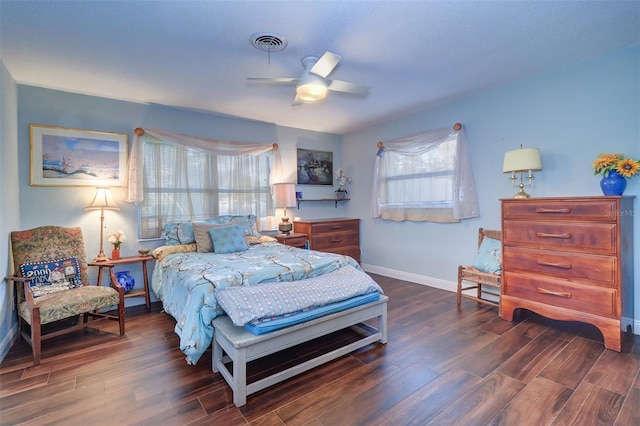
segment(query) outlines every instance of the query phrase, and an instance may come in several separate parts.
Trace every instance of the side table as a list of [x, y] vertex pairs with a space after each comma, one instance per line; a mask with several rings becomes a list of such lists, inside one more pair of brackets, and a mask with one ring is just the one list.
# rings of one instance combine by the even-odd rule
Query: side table
[[155, 259], [151, 256], [147, 255], [145, 256], [137, 256], [123, 257], [118, 259], [114, 259], [102, 262], [96, 262], [88, 263], [88, 266], [98, 267], [98, 272], [97, 283], [101, 286], [102, 280], [103, 269], [108, 268], [111, 282], [117, 282], [116, 274], [114, 270], [115, 266], [132, 263], [140, 262], [142, 266], [142, 270], [144, 286], [144, 290], [132, 291], [125, 294], [124, 298], [145, 296], [146, 305], [147, 309], [150, 309], [150, 296], [147, 269], [147, 261]]
[[307, 244], [307, 234], [301, 233], [291, 233], [288, 235], [282, 234], [278, 234], [274, 236], [279, 243], [290, 246], [301, 248], [306, 248]]

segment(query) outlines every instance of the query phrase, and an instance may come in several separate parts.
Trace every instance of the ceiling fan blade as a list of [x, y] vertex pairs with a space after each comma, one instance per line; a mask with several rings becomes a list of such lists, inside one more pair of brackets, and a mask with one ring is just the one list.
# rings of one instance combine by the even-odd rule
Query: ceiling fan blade
[[344, 81], [338, 80], [328, 80], [329, 86], [328, 84], [328, 89], [332, 91], [351, 93], [361, 95], [366, 95], [369, 91], [369, 87], [364, 86]]
[[269, 78], [263, 77], [265, 78], [257, 77], [248, 77], [247, 80], [252, 81], [272, 82], [281, 83], [297, 83], [299, 80], [299, 78]]
[[313, 66], [309, 71], [309, 72], [322, 77], [325, 78], [331, 73], [342, 57], [331, 52], [327, 51]]

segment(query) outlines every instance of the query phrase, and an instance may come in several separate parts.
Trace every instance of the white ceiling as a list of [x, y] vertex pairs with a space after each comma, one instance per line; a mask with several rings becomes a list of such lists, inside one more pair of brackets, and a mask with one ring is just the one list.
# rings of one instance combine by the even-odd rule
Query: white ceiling
[[[17, 83], [116, 99], [199, 110], [275, 123], [284, 126], [342, 134], [431, 105], [521, 78], [550, 71], [607, 53], [613, 50], [640, 43], [640, 1], [221, 1], [62, 1], [0, 0], [0, 49], [1, 59]], [[329, 49], [343, 58], [330, 77], [370, 86], [370, 94], [361, 96], [331, 92], [323, 102], [292, 107], [295, 86], [247, 82], [247, 77], [297, 77], [302, 73], [301, 57], [310, 54], [319, 56]], [[270, 57], [249, 44], [252, 33], [274, 32], [287, 38], [288, 48]]]

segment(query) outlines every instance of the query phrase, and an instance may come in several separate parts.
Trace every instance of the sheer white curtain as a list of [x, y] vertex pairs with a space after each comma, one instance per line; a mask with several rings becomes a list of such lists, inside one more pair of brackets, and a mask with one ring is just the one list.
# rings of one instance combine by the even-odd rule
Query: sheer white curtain
[[167, 143], [180, 147], [197, 150], [208, 154], [236, 156], [249, 155], [257, 155], [271, 151], [271, 180], [275, 182], [281, 181], [281, 161], [280, 152], [271, 144], [264, 144], [241, 142], [225, 141], [169, 132], [162, 130], [145, 128], [142, 137], [135, 134], [128, 161], [126, 194], [124, 194], [124, 201], [138, 203], [143, 200], [144, 146], [144, 136], [148, 135]]
[[384, 219], [398, 221], [408, 220], [412, 221], [457, 222], [464, 219], [478, 216], [478, 202], [467, 144], [462, 126], [458, 131], [447, 128], [439, 129], [393, 140], [384, 142], [375, 159], [375, 164], [372, 197], [372, 216]]
[[166, 132], [155, 129], [144, 129], [144, 135], [135, 137], [129, 160], [127, 196], [126, 201], [139, 203], [140, 238], [158, 237], [164, 223], [171, 221], [195, 221], [223, 214], [253, 214], [263, 218], [270, 215], [273, 207], [270, 191], [271, 179], [279, 179], [281, 175], [280, 156], [274, 145], [222, 141]]

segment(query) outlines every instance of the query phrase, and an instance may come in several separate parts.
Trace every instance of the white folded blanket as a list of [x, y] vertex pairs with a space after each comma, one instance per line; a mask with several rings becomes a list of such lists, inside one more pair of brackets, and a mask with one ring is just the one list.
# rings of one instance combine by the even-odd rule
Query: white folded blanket
[[374, 292], [384, 293], [379, 285], [364, 272], [349, 265], [333, 272], [320, 276], [304, 280], [285, 282], [274, 282], [215, 289], [215, 296], [219, 305], [227, 314], [235, 325], [240, 326], [258, 319], [307, 310], [344, 300], [357, 296]]

